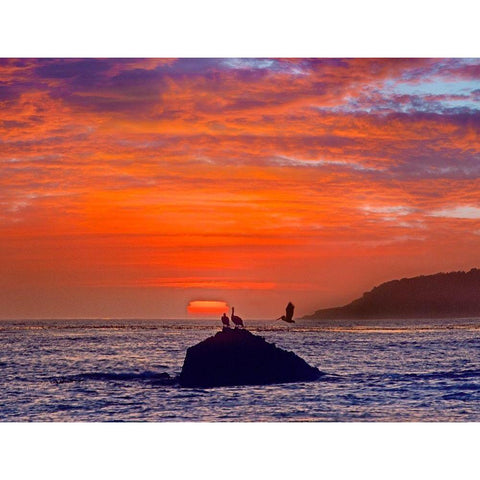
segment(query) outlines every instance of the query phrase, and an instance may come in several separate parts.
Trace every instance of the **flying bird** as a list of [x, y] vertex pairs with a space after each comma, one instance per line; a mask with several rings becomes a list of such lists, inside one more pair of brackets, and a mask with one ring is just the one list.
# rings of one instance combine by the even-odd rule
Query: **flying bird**
[[284, 315], [276, 319], [277, 320], [282, 320], [288, 323], [295, 323], [294, 319], [293, 321], [294, 306], [290, 301], [286, 307], [286, 315]]
[[243, 320], [239, 317], [235, 315], [234, 314], [234, 308], [232, 305], [232, 310], [231, 319], [234, 324], [235, 324], [236, 328], [240, 326], [243, 327], [244, 327]]

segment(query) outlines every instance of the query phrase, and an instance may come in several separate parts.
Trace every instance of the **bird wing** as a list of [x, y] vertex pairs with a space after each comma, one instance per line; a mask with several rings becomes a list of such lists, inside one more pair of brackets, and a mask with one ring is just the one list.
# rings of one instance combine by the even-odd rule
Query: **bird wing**
[[294, 309], [294, 305], [290, 302], [289, 302], [286, 308], [286, 316], [291, 319], [293, 317]]

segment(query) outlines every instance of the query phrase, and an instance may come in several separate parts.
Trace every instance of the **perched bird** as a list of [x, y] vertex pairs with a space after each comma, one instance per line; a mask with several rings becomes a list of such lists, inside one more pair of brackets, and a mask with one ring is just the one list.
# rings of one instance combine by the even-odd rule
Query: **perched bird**
[[235, 315], [234, 314], [234, 307], [232, 307], [232, 311], [231, 318], [232, 322], [235, 324], [236, 328], [241, 327], [239, 326], [244, 327], [243, 320], [239, 317]]
[[286, 315], [284, 315], [276, 319], [277, 320], [282, 320], [288, 323], [295, 323], [294, 319], [293, 321], [294, 305], [290, 302], [289, 302], [286, 308]]
[[230, 325], [228, 315], [227, 317], [226, 313], [223, 313], [222, 317], [221, 318], [222, 324], [223, 322], [224, 327], [229, 327]]

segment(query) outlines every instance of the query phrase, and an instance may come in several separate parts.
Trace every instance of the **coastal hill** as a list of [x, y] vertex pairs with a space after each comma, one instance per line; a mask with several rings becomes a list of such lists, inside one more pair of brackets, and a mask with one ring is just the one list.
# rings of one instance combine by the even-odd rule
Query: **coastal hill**
[[480, 316], [480, 270], [475, 268], [467, 272], [462, 271], [406, 278], [386, 282], [365, 293], [359, 298], [344, 306], [318, 310], [313, 314], [302, 317], [306, 319], [361, 319], [378, 318], [455, 318]]

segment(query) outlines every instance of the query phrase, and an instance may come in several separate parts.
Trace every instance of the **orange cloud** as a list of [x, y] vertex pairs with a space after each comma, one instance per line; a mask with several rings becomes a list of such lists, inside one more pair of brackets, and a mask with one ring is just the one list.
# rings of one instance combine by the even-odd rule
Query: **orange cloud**
[[[9, 316], [42, 315], [22, 292], [28, 287], [45, 313], [55, 311], [55, 293], [68, 288], [74, 314], [86, 302], [94, 310], [107, 290], [138, 302], [140, 316], [175, 315], [195, 292], [227, 292], [231, 301], [267, 316], [290, 290], [298, 293], [301, 302], [294, 301], [300, 311], [346, 301], [374, 283], [399, 276], [478, 266], [479, 219], [474, 215], [459, 215], [479, 209], [480, 165], [477, 64], [464, 59], [199, 59], [101, 60], [11, 59], [0, 62], [0, 249], [2, 297]], [[159, 302], [140, 296], [156, 289]]]

